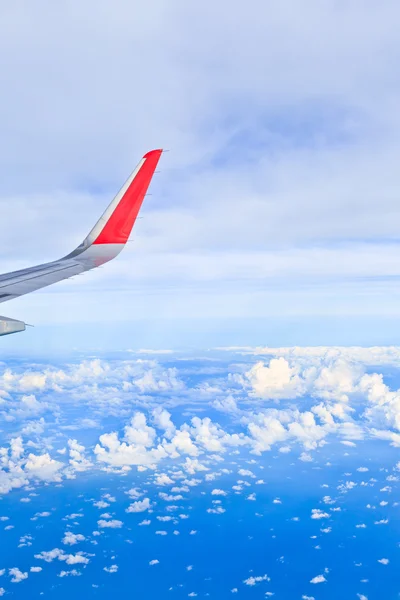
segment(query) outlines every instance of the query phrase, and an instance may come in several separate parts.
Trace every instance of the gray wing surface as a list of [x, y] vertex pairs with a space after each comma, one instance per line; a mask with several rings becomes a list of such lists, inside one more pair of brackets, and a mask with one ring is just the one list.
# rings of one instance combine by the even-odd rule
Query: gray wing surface
[[[154, 150], [145, 154], [136, 168], [81, 245], [68, 255], [58, 260], [16, 271], [0, 275], [0, 302], [5, 302], [69, 278], [100, 266], [116, 257], [124, 247], [127, 242], [159, 160], [162, 150]], [[4, 335], [25, 329], [25, 324], [21, 321], [0, 317], [0, 335]]]

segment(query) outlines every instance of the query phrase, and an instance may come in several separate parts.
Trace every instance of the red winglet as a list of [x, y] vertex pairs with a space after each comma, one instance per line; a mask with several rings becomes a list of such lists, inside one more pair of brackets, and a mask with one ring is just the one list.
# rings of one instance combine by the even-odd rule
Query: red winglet
[[162, 152], [160, 148], [146, 153], [143, 157], [144, 161], [142, 165], [113, 212], [102, 230], [92, 244], [125, 244], [129, 237], [154, 173]]

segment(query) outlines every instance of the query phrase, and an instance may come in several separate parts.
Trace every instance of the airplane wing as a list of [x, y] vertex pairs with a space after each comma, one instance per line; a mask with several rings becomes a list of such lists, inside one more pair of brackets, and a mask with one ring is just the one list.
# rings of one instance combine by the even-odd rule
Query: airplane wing
[[[99, 266], [113, 259], [121, 252], [129, 237], [163, 150], [158, 149], [151, 151], [144, 155], [136, 168], [85, 239], [73, 252], [58, 260], [29, 268], [0, 275], [0, 302], [4, 302], [37, 290]], [[25, 330], [25, 323], [4, 317], [0, 317], [0, 336]]]

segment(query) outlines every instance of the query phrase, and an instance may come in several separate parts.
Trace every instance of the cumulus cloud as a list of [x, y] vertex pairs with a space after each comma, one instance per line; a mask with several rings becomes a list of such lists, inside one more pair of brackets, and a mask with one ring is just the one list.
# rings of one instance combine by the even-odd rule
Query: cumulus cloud
[[316, 576], [310, 580], [310, 583], [315, 584], [326, 582], [326, 580], [325, 576], [321, 574], [321, 575]]
[[97, 523], [99, 528], [114, 528], [112, 529], [120, 528], [123, 526], [123, 522], [119, 520], [115, 519], [105, 520], [107, 519], [101, 519], [97, 521]]
[[32, 476], [45, 481], [61, 482], [61, 476], [60, 471], [64, 464], [51, 458], [48, 453], [38, 456], [29, 453], [25, 466], [25, 470]]
[[34, 555], [36, 559], [40, 560], [44, 560], [46, 562], [53, 562], [54, 560], [65, 561], [67, 565], [80, 564], [89, 564], [89, 558], [87, 558], [86, 554], [82, 552], [79, 552], [75, 554], [66, 554], [63, 549], [55, 548], [53, 550], [47, 551], [43, 551], [40, 553]]
[[103, 570], [109, 573], [116, 573], [118, 570], [118, 565], [114, 564], [109, 567], [104, 567]]
[[176, 368], [169, 368], [159, 373], [157, 373], [152, 370], [147, 371], [142, 377], [134, 380], [133, 384], [138, 388], [141, 393], [156, 392], [161, 392], [180, 391], [184, 389], [184, 384], [178, 377], [178, 372]]
[[164, 473], [157, 475], [157, 476], [155, 480], [156, 485], [162, 486], [169, 485], [173, 485], [174, 481], [166, 474]]
[[259, 576], [251, 576], [243, 581], [244, 584], [250, 586], [254, 586], [258, 583], [262, 582], [263, 581], [269, 581], [270, 579], [266, 573], [265, 575]]
[[148, 498], [143, 498], [145, 499], [141, 500], [131, 503], [127, 509], [126, 510], [127, 513], [139, 513], [147, 511], [150, 507], [151, 506], [150, 499]]
[[319, 509], [312, 509], [311, 514], [311, 518], [314, 519], [326, 519], [330, 517], [331, 516], [327, 513]]
[[220, 496], [226, 496], [228, 495], [227, 492], [221, 489], [220, 489], [217, 488], [212, 490], [211, 495]]
[[57, 575], [61, 578], [71, 576], [73, 577], [80, 576], [83, 574], [81, 572], [76, 570], [77, 569], [72, 569], [68, 571], [63, 570]]
[[24, 580], [28, 578], [28, 572], [22, 572], [19, 568], [15, 567], [9, 569], [9, 574], [11, 578], [11, 582], [14, 583], [19, 583]]
[[246, 377], [252, 389], [252, 394], [258, 397], [268, 399], [278, 400], [282, 398], [294, 398], [302, 394], [304, 390], [304, 381], [299, 375], [295, 368], [291, 368], [286, 360], [282, 357], [277, 359], [271, 359], [269, 365], [265, 366], [263, 362], [259, 362], [255, 365], [246, 373]]
[[70, 457], [69, 462], [73, 470], [78, 472], [85, 471], [93, 466], [91, 461], [86, 458], [84, 454], [86, 448], [75, 439], [68, 440], [69, 455]]
[[[313, 453], [336, 435], [345, 446], [353, 447], [354, 441], [370, 436], [388, 440], [394, 444], [400, 445], [400, 433], [398, 419], [399, 390], [392, 390], [381, 373], [366, 373], [363, 361], [396, 361], [396, 351], [371, 349], [370, 354], [359, 349], [283, 349], [267, 349], [274, 357], [265, 363], [260, 361], [252, 367], [241, 365], [236, 368], [245, 375], [227, 377], [226, 386], [232, 386], [233, 403], [238, 393], [248, 395], [239, 412], [233, 411], [231, 420], [224, 418], [224, 426], [208, 416], [192, 416], [178, 423], [164, 407], [141, 406], [141, 410], [134, 409], [136, 401], [121, 408], [119, 399], [109, 407], [118, 406], [115, 415], [120, 417], [118, 430], [108, 432], [106, 422], [93, 451], [85, 448], [78, 436], [63, 441], [59, 450], [53, 449], [48, 441], [26, 440], [23, 434], [11, 437], [9, 445], [0, 450], [0, 493], [5, 493], [33, 482], [60, 483], [64, 477], [70, 478], [87, 469], [101, 468], [127, 474], [131, 466], [154, 472], [153, 481], [160, 485], [174, 485], [182, 490], [172, 491], [170, 497], [181, 496], [183, 488], [205, 478], [212, 482], [219, 475], [211, 469], [212, 462], [224, 460], [224, 454], [238, 452], [242, 447], [256, 455], [269, 451], [276, 445], [281, 453], [300, 447], [299, 459], [306, 463], [316, 459]], [[87, 399], [93, 396], [87, 392], [91, 385], [98, 386], [100, 402], [103, 392], [100, 384], [104, 384], [109, 402], [110, 385], [124, 396], [124, 384], [132, 395], [132, 381], [149, 368], [158, 369], [157, 365], [132, 361], [108, 361], [94, 359], [59, 368], [49, 367], [28, 373], [7, 370], [1, 374], [8, 394], [21, 394], [30, 405], [43, 401], [38, 394], [51, 392], [46, 399], [66, 390]], [[190, 483], [176, 484], [181, 477], [179, 471], [163, 472], [160, 463], [175, 460]], [[104, 496], [94, 505], [104, 509], [112, 500]], [[338, 490], [342, 493], [349, 491], [350, 482], [343, 482]], [[269, 400], [279, 400], [279, 406], [265, 404]], [[34, 385], [38, 398], [30, 398]], [[300, 400], [292, 402], [298, 392]], [[90, 411], [90, 399], [88, 421], [92, 422]], [[60, 461], [51, 456], [55, 451]], [[251, 469], [241, 469], [242, 473]]]
[[64, 537], [62, 541], [64, 545], [74, 545], [86, 539], [84, 535], [77, 533], [79, 534], [74, 534], [74, 533], [70, 531], [66, 531]]

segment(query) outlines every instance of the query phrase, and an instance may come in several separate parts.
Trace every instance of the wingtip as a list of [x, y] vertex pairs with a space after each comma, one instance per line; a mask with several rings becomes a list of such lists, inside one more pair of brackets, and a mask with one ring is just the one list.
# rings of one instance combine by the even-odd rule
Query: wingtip
[[146, 153], [143, 157], [144, 159], [149, 158], [156, 155], [160, 156], [163, 151], [163, 149], [155, 149]]

